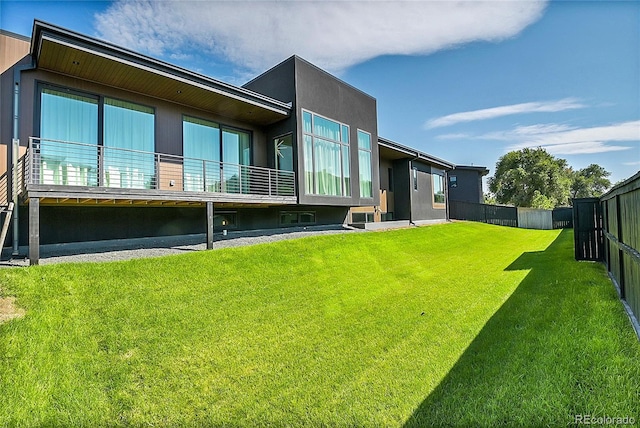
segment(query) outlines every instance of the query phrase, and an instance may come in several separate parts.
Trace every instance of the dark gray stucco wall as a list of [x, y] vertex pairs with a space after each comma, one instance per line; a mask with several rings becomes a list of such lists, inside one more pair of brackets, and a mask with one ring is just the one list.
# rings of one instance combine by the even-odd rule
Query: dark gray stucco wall
[[[206, 232], [206, 209], [202, 207], [174, 207], [68, 206], [41, 206], [40, 215], [40, 244], [52, 244], [117, 239], [181, 235]], [[215, 212], [236, 213], [237, 225], [228, 229], [238, 230], [273, 229], [283, 227], [300, 225], [280, 225], [280, 212], [285, 211], [312, 211], [316, 217], [315, 225], [338, 225], [344, 223], [348, 212], [347, 207], [317, 206], [292, 206], [253, 208], [239, 208], [215, 207]], [[20, 245], [28, 245], [28, 207], [20, 206]]]
[[[267, 143], [267, 163], [268, 167], [275, 168], [275, 153], [273, 143], [274, 138], [291, 133], [293, 141], [294, 163], [294, 170], [298, 171], [297, 161], [298, 155], [298, 150], [296, 126], [297, 122], [296, 95], [295, 82], [295, 58], [291, 57], [247, 83], [242, 87], [293, 105], [292, 108], [291, 117], [265, 128], [265, 135]], [[298, 179], [298, 172], [295, 177]]]
[[476, 171], [472, 170], [455, 169], [449, 172], [449, 176], [456, 176], [457, 180], [457, 187], [449, 187], [449, 199], [453, 201], [462, 201], [476, 203], [483, 203], [484, 201], [482, 186], [482, 175]]
[[[302, 168], [298, 168], [300, 203], [347, 206], [356, 206], [379, 205], [379, 170], [377, 166], [378, 152], [377, 139], [377, 106], [375, 98], [351, 86], [309, 63], [295, 56], [297, 113], [304, 109], [349, 125], [350, 139], [350, 153], [351, 197], [332, 197], [309, 195], [304, 194], [304, 176]], [[372, 152], [372, 176], [373, 198], [359, 198], [359, 174], [357, 133], [358, 129], [371, 134]], [[302, 141], [302, 125], [300, 115], [297, 119], [298, 138]], [[298, 164], [302, 167], [304, 159], [302, 151], [298, 151]]]
[[[390, 178], [390, 174], [389, 169], [393, 170], [393, 163], [390, 159], [380, 158], [378, 164], [379, 169], [379, 173], [380, 189], [383, 190], [393, 191], [390, 184], [393, 180], [393, 177]], [[394, 173], [391, 171], [391, 175]]]
[[400, 159], [393, 161], [394, 198], [394, 219], [399, 220], [411, 220], [411, 192], [413, 192], [412, 181], [410, 173], [410, 159]]
[[[411, 167], [417, 169], [418, 185], [417, 191], [413, 187], [413, 181], [411, 186], [412, 196], [411, 200], [412, 208], [412, 221], [446, 219], [446, 210], [443, 208], [434, 208], [433, 197], [432, 169], [431, 165], [422, 163], [417, 161], [412, 161]], [[412, 175], [411, 180], [414, 180]]]

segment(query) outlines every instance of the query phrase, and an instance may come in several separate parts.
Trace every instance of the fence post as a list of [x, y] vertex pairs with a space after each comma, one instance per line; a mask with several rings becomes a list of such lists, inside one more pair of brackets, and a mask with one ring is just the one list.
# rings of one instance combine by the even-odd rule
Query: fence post
[[[625, 283], [624, 260], [624, 252], [620, 246], [618, 246], [619, 272], [618, 282], [620, 290], [621, 298], [625, 299], [626, 295], [625, 290]], [[616, 195], [615, 200], [617, 219], [617, 238], [619, 243], [624, 243], [624, 240], [622, 226], [620, 195]]]

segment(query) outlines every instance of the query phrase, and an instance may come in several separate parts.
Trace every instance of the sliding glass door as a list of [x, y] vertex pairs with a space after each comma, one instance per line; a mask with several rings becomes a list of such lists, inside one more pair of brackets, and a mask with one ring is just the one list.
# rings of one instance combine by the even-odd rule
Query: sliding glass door
[[220, 130], [218, 125], [206, 120], [188, 117], [183, 118], [183, 148], [184, 162], [183, 166], [184, 190], [189, 191], [207, 191], [220, 192]]
[[224, 163], [223, 168], [224, 192], [229, 193], [248, 193], [249, 185], [249, 176], [248, 169], [242, 167], [250, 165], [251, 160], [250, 151], [250, 137], [248, 133], [236, 130], [227, 129], [223, 129], [222, 134], [222, 158]]
[[185, 116], [183, 120], [183, 138], [184, 176], [185, 190], [233, 193], [248, 193], [249, 185], [249, 178], [248, 169], [242, 167], [251, 165], [251, 154], [250, 133], [242, 131], [223, 127], [211, 121]]
[[106, 187], [135, 188], [143, 188], [150, 189], [155, 187], [154, 136], [154, 112], [152, 108], [124, 101], [106, 98], [104, 102], [104, 181]]

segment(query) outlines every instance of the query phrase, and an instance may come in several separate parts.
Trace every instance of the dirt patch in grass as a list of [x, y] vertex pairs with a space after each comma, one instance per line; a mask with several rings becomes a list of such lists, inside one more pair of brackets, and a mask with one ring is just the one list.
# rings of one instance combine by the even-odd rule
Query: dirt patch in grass
[[15, 305], [15, 297], [0, 297], [0, 324], [7, 321], [24, 316], [25, 310]]

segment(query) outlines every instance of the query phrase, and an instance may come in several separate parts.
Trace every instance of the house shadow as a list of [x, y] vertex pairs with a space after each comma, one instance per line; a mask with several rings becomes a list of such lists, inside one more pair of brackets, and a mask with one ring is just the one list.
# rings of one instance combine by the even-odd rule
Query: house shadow
[[[573, 423], [572, 416], [586, 409], [573, 408], [579, 397], [572, 396], [576, 389], [575, 379], [570, 374], [575, 372], [574, 361], [567, 361], [567, 350], [576, 346], [566, 334], [567, 330], [578, 326], [567, 325], [576, 322], [572, 317], [576, 300], [565, 287], [570, 283], [577, 263], [573, 258], [573, 230], [565, 229], [545, 251], [524, 253], [504, 270], [529, 270], [526, 276], [507, 300], [485, 325], [445, 377], [405, 422], [404, 428], [439, 426], [565, 426]], [[560, 352], [556, 347], [559, 343], [566, 348]]]

